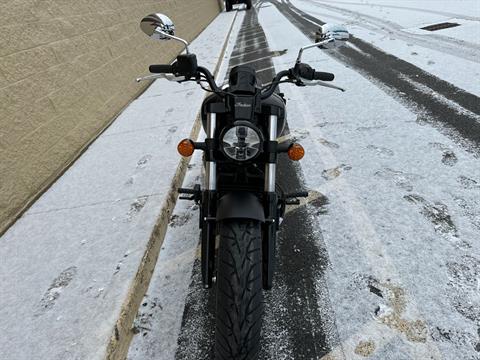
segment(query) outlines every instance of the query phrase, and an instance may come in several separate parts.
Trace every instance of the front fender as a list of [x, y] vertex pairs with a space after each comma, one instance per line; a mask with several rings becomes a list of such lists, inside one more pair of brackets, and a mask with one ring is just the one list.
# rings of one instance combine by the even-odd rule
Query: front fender
[[258, 197], [249, 192], [235, 192], [224, 195], [218, 202], [217, 211], [217, 221], [220, 221], [228, 219], [240, 218], [257, 220], [261, 222], [265, 222], [265, 213], [264, 208]]

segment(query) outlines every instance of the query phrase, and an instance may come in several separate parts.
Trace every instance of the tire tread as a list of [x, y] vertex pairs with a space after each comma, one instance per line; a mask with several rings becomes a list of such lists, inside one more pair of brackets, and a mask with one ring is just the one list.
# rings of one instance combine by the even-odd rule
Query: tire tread
[[258, 355], [263, 307], [262, 270], [261, 236], [260, 223], [256, 221], [236, 219], [220, 223], [220, 240], [217, 282], [216, 346], [215, 352], [217, 360], [250, 360], [257, 359]]

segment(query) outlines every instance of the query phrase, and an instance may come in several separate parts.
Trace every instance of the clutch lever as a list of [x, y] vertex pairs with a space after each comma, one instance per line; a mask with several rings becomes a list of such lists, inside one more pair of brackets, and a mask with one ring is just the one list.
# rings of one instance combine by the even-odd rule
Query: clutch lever
[[169, 81], [181, 82], [181, 81], [185, 80], [185, 77], [183, 76], [176, 76], [172, 74], [151, 74], [153, 75], [149, 75], [142, 77], [136, 78], [136, 82], [139, 82], [148, 80], [161, 79], [165, 79]]

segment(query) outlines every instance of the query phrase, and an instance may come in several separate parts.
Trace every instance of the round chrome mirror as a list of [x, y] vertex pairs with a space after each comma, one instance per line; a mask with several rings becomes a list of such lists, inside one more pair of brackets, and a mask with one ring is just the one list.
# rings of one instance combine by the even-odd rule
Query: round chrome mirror
[[167, 16], [163, 14], [158, 13], [154, 13], [145, 17], [141, 20], [140, 27], [143, 32], [147, 35], [155, 39], [164, 40], [169, 40], [172, 38], [164, 35], [165, 34], [174, 36], [175, 32], [175, 28], [174, 24], [171, 19]]
[[350, 37], [350, 35], [346, 27], [342, 25], [334, 24], [324, 24], [321, 28], [321, 35], [324, 41], [325, 40], [333, 39], [334, 41], [328, 43], [323, 46], [326, 48], [335, 48], [340, 47], [346, 44]]

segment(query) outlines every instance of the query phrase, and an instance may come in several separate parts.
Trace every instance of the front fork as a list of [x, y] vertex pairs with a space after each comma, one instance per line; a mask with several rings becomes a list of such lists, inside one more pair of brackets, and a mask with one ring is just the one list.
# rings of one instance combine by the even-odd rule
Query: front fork
[[205, 168], [206, 174], [205, 189], [202, 194], [200, 224], [202, 237], [201, 242], [202, 282], [205, 288], [211, 288], [214, 270], [215, 249], [216, 227], [216, 210], [217, 172], [216, 163], [213, 154], [217, 114], [215, 113], [207, 113], [207, 128], [206, 130], [207, 136], [205, 140], [206, 145], [205, 158]]
[[[200, 224], [202, 231], [201, 247], [202, 279], [205, 288], [211, 288], [214, 271], [216, 224], [216, 210], [217, 174], [216, 163], [213, 156], [214, 142], [214, 138], [216, 126], [216, 113], [208, 113], [207, 118], [205, 164], [206, 175], [205, 188], [202, 195]], [[265, 215], [266, 221], [262, 227], [263, 237], [262, 241], [263, 247], [263, 287], [266, 289], [271, 289], [274, 269], [276, 234], [278, 227], [277, 219], [278, 197], [276, 190], [276, 164], [277, 152], [271, 151], [268, 161], [265, 166], [265, 184], [264, 188], [265, 192]], [[276, 146], [278, 117], [272, 114], [269, 118], [269, 143], [274, 145], [272, 150], [276, 150]]]
[[268, 149], [269, 149], [267, 161], [265, 168], [265, 185], [264, 189], [265, 195], [264, 199], [265, 217], [266, 220], [262, 229], [263, 237], [262, 242], [263, 246], [262, 250], [263, 260], [263, 287], [268, 290], [271, 289], [273, 277], [275, 256], [276, 239], [276, 235], [278, 227], [278, 218], [277, 214], [278, 202], [278, 196], [276, 192], [276, 171], [277, 153], [276, 149], [278, 142], [276, 141], [277, 137], [277, 131], [278, 117], [275, 115], [270, 115], [268, 125], [269, 133]]
[[[197, 190], [180, 189], [180, 192], [193, 195], [189, 200], [196, 199], [201, 205], [200, 223], [201, 233], [201, 253], [202, 281], [205, 288], [211, 288], [215, 267], [216, 218], [217, 206], [217, 168], [214, 155], [215, 143], [215, 133], [217, 122], [217, 113], [208, 113], [205, 144], [203, 148], [205, 156], [205, 169], [206, 173], [204, 191]], [[265, 168], [264, 200], [265, 222], [262, 226], [263, 285], [264, 289], [271, 289], [274, 270], [276, 239], [278, 227], [279, 211], [279, 201], [285, 203], [285, 198], [279, 199], [276, 189], [276, 172], [277, 156], [280, 149], [277, 140], [277, 129], [278, 119], [277, 115], [270, 115], [268, 125], [268, 140], [265, 148], [267, 156]]]

